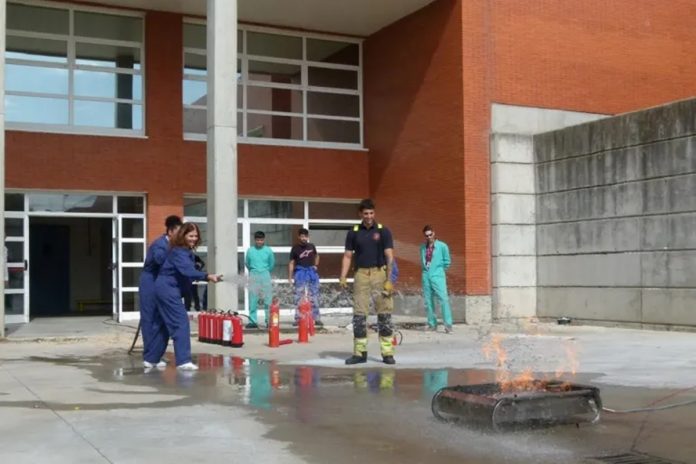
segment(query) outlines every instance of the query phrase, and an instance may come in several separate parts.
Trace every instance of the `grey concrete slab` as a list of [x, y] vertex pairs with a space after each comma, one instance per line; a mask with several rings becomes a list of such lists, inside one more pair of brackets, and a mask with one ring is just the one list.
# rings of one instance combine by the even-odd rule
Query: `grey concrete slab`
[[40, 405], [37, 410], [32, 407], [21, 407], [1, 406], [3, 419], [0, 423], [1, 450], [0, 454], [4, 462], [21, 463], [35, 463], [48, 462], [60, 464], [84, 463], [85, 464], [114, 462], [102, 454], [99, 449], [88, 441], [58, 414], [52, 410]]
[[628, 251], [636, 251], [641, 249], [641, 218], [631, 217], [593, 221], [549, 224], [539, 225], [537, 229], [538, 255], [584, 253], [608, 253]]
[[618, 253], [612, 254], [561, 255], [555, 256], [540, 256], [537, 261], [538, 279], [538, 286], [583, 286], [587, 287], [598, 286], [604, 287], [609, 286], [640, 286], [642, 282], [641, 277], [641, 253]]
[[685, 287], [696, 288], [696, 250], [681, 250], [677, 251], [663, 250], [662, 251], [648, 252], [642, 253], [640, 265], [642, 274], [641, 281], [643, 286], [648, 287]]
[[494, 134], [491, 138], [491, 163], [502, 162], [529, 163], [534, 163], [533, 146], [533, 140], [531, 136], [519, 134]]
[[696, 289], [665, 289], [645, 288], [642, 292], [642, 322], [650, 324], [672, 324], [688, 326], [696, 326], [696, 307], [694, 303], [696, 300]]
[[641, 288], [607, 288], [551, 287], [538, 287], [537, 292], [538, 303], [537, 308], [537, 316], [553, 318], [568, 317], [586, 320], [623, 322], [641, 321]]
[[638, 235], [640, 238], [640, 249], [645, 250], [696, 249], [696, 236], [693, 232], [696, 228], [696, 213], [674, 213], [666, 215], [654, 216], [641, 218], [641, 227], [642, 229]]
[[572, 126], [606, 117], [602, 114], [571, 111], [558, 109], [540, 108], [492, 103], [491, 108], [491, 132], [495, 134], [521, 134], [528, 135], [552, 131], [562, 128]]
[[502, 194], [495, 194], [491, 196], [491, 218], [492, 224], [535, 224], [536, 195], [528, 195]]

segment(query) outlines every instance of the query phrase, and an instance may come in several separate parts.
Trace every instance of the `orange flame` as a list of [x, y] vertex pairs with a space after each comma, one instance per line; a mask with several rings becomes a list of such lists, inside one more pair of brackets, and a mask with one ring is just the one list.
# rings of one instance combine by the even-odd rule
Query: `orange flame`
[[[535, 379], [532, 367], [525, 368], [521, 373], [515, 376], [512, 374], [507, 351], [503, 345], [504, 337], [499, 334], [492, 334], [489, 342], [485, 343], [482, 348], [484, 356], [487, 360], [494, 360], [496, 367], [495, 377], [502, 393], [525, 391], [532, 391], [542, 389], [551, 379], [547, 377], [543, 379]], [[571, 345], [565, 344], [563, 348], [565, 356], [560, 360], [555, 372], [554, 379], [558, 380], [568, 373], [575, 377], [578, 367], [578, 362], [575, 350]], [[567, 389], [570, 384], [567, 381], [558, 388]]]

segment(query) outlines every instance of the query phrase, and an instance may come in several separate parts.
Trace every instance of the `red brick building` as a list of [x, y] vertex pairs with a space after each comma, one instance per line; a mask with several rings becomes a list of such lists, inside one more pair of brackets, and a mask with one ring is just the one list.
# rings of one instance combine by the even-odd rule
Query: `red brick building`
[[[335, 2], [319, 1], [239, 0], [238, 140], [239, 252], [250, 244], [249, 234], [259, 227], [267, 229], [278, 256], [286, 255], [298, 226], [307, 225], [319, 241], [327, 262], [322, 274], [328, 287], [338, 278], [343, 231], [357, 217], [351, 206], [368, 195], [376, 200], [379, 221], [393, 229], [404, 285], [418, 287], [419, 275], [417, 251], [423, 225], [429, 222], [450, 246], [454, 260], [449, 279], [451, 292], [463, 297], [461, 304], [491, 305], [491, 203], [489, 142], [493, 104], [603, 114], [616, 114], [694, 95], [694, 62], [691, 56], [696, 35], [690, 20], [696, 13], [694, 1], [672, 1], [668, 6], [648, 1], [399, 0]], [[126, 318], [137, 313], [137, 273], [144, 246], [161, 232], [164, 216], [178, 213], [199, 221], [206, 215], [203, 199], [206, 192], [205, 93], [205, 1], [182, 2], [113, 0], [78, 2], [7, 0], [5, 75], [5, 230], [10, 276], [5, 292], [6, 321], [21, 322], [38, 315], [101, 310]], [[69, 276], [59, 286], [48, 284], [53, 275]], [[283, 278], [285, 261], [280, 260], [276, 277]], [[60, 310], [39, 307], [60, 300]]]

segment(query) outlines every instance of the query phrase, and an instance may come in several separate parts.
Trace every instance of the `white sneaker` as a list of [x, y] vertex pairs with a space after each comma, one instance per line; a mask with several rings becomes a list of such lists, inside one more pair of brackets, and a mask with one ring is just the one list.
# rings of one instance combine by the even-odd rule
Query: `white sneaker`
[[191, 362], [187, 362], [187, 363], [180, 365], [177, 366], [177, 369], [181, 370], [190, 371], [195, 371], [199, 369], [198, 366]]
[[167, 364], [168, 363], [164, 360], [160, 360], [158, 363], [154, 364], [150, 362], [146, 361], [143, 361], [143, 367], [146, 368], [151, 368], [155, 367], [160, 368], [166, 368]]

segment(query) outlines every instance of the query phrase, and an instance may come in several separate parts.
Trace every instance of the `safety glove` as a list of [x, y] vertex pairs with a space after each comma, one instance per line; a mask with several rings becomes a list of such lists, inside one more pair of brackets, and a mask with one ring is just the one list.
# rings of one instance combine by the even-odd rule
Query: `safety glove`
[[343, 289], [347, 289], [348, 287], [347, 277], [340, 277], [339, 282], [339, 284]]
[[384, 292], [385, 296], [391, 296], [393, 292], [394, 288], [393, 284], [391, 281], [387, 280], [384, 284], [383, 289], [384, 287]]

